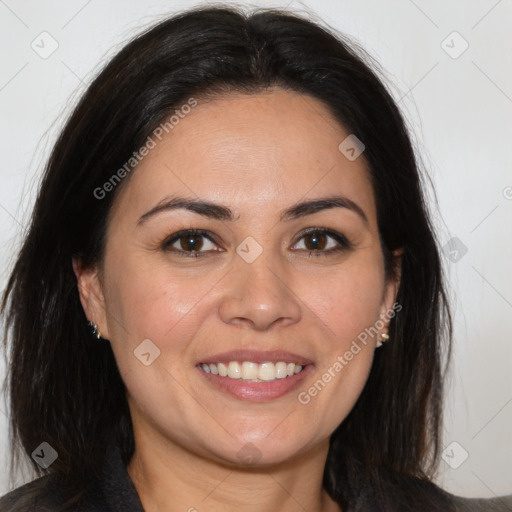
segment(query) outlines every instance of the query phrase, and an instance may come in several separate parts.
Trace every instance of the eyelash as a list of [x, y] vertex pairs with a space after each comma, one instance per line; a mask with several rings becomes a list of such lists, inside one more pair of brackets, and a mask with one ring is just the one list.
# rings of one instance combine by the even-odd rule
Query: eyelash
[[[215, 238], [209, 231], [201, 229], [188, 229], [177, 232], [166, 238], [161, 247], [164, 252], [172, 252], [182, 257], [190, 257], [197, 258], [206, 256], [211, 251], [185, 251], [181, 249], [171, 248], [172, 244], [187, 236], [203, 236], [215, 244], [219, 245], [215, 240]], [[312, 234], [321, 234], [326, 235], [334, 239], [338, 244], [336, 247], [325, 250], [310, 250], [308, 256], [309, 257], [329, 256], [351, 249], [352, 245], [344, 235], [335, 231], [325, 228], [309, 228], [301, 233], [299, 239], [294, 245], [301, 241], [305, 237]], [[303, 251], [308, 249], [300, 249]]]

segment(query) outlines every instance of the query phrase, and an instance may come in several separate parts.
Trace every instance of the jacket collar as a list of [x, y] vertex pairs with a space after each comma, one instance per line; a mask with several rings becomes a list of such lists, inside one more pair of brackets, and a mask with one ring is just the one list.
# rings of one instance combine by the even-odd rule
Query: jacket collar
[[135, 487], [128, 473], [121, 454], [121, 449], [117, 444], [113, 444], [110, 448], [106, 459], [106, 463], [103, 470], [103, 477], [101, 483], [102, 492], [104, 501], [108, 504], [108, 510], [114, 512], [145, 512]]

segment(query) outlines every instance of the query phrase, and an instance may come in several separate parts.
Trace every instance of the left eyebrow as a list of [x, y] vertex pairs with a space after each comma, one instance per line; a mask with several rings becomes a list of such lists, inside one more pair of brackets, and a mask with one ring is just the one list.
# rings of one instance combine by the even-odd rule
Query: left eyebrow
[[[161, 212], [179, 209], [185, 209], [211, 219], [219, 220], [234, 221], [235, 217], [232, 210], [227, 206], [208, 201], [193, 198], [175, 197], [169, 200], [165, 199], [150, 210], [142, 215], [137, 221], [137, 225], [142, 224], [151, 217]], [[286, 209], [280, 213], [280, 221], [288, 221], [314, 214], [323, 210], [335, 208], [341, 208], [348, 209], [358, 214], [365, 223], [368, 224], [368, 219], [361, 207], [353, 201], [343, 196], [331, 196], [301, 202]]]
[[368, 219], [362, 208], [355, 202], [343, 196], [332, 196], [328, 197], [305, 201], [297, 204], [287, 209], [280, 214], [280, 221], [291, 220], [316, 213], [323, 210], [335, 208], [343, 208], [351, 210], [358, 214], [365, 223], [368, 224]]

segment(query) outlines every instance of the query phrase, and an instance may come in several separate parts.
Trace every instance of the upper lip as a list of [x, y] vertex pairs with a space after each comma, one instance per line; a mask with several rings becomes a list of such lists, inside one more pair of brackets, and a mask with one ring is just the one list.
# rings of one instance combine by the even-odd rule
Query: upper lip
[[227, 363], [231, 361], [237, 361], [241, 362], [248, 361], [260, 364], [267, 362], [285, 362], [303, 366], [314, 364], [311, 360], [290, 352], [279, 350], [264, 351], [256, 350], [242, 349], [221, 353], [206, 357], [200, 360], [198, 364], [206, 364]]

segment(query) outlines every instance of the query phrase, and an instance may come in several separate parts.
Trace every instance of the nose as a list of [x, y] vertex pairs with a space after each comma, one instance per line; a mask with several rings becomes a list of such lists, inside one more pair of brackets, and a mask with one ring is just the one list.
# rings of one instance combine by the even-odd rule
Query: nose
[[284, 326], [294, 324], [301, 320], [301, 303], [298, 297], [294, 294], [289, 273], [281, 265], [269, 265], [267, 259], [261, 256], [257, 260], [249, 264], [241, 259], [235, 263], [235, 267], [226, 277], [224, 294], [219, 309], [220, 318], [227, 324], [263, 331], [278, 325]]

